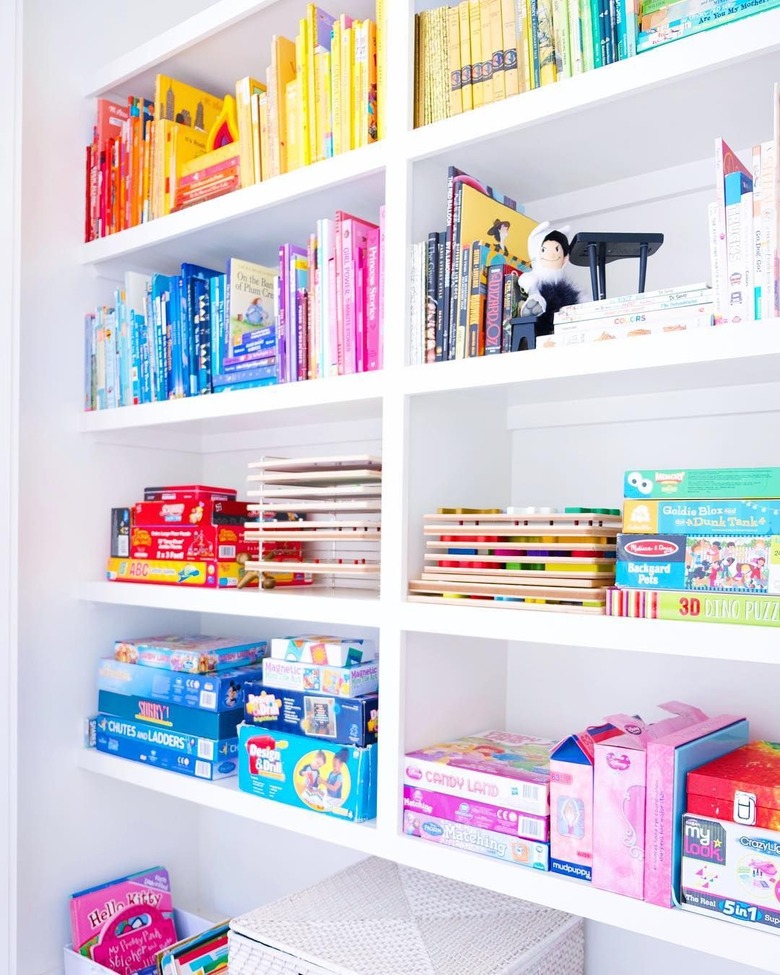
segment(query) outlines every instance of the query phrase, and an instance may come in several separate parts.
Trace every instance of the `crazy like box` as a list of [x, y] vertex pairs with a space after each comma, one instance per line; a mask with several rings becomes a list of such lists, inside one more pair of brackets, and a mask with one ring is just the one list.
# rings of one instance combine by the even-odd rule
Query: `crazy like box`
[[357, 822], [376, 818], [377, 745], [360, 748], [336, 745], [303, 737], [242, 724], [239, 728], [239, 787], [242, 791], [297, 807]]
[[687, 784], [687, 812], [780, 831], [780, 744], [757, 740], [689, 772]]
[[725, 919], [748, 926], [780, 933], [780, 833], [773, 831], [689, 814], [684, 816], [682, 826], [683, 848], [681, 882], [681, 901], [684, 908], [698, 913], [715, 914]]
[[378, 721], [378, 694], [372, 694], [351, 698], [268, 688], [260, 681], [248, 681], [244, 687], [246, 702], [244, 708], [245, 720], [248, 724], [308, 737], [327, 739], [334, 743], [363, 747], [377, 741]]

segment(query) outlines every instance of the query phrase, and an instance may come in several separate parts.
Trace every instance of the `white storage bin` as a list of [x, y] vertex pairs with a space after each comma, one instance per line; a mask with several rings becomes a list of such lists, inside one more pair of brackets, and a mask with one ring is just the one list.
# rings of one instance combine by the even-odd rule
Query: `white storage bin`
[[[70, 945], [64, 948], [64, 975], [115, 975], [111, 970], [74, 951]], [[195, 935], [214, 925], [214, 922], [180, 910], [174, 910], [174, 921], [177, 933], [180, 939]]]
[[229, 935], [229, 975], [584, 975], [584, 940], [582, 920], [565, 913], [372, 857], [305, 890], [232, 920]]

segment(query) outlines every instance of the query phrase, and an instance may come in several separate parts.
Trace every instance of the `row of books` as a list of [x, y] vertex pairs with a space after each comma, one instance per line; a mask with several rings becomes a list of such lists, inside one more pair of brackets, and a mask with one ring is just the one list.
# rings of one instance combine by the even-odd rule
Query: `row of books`
[[531, 269], [527, 238], [537, 223], [524, 214], [515, 201], [454, 167], [448, 169], [446, 230], [429, 233], [427, 240], [415, 245], [412, 252], [411, 343], [411, 363], [429, 362], [468, 357], [509, 350], [503, 347], [512, 339], [504, 321], [504, 339], [496, 333], [497, 323], [513, 316], [519, 296], [516, 286], [518, 274]]
[[721, 139], [716, 139], [716, 199], [708, 207], [711, 268], [718, 320], [722, 322], [746, 322], [780, 317], [780, 200], [780, 163], [776, 149], [780, 135], [780, 84], [774, 87], [775, 139], [753, 146], [750, 160], [745, 162]]
[[[337, 18], [310, 3], [299, 23], [299, 32], [294, 40], [275, 34], [271, 41], [270, 64], [260, 80], [248, 76], [237, 81], [234, 91], [221, 97], [165, 75], [157, 75], [153, 100], [131, 94], [125, 104], [99, 98], [92, 140], [86, 151], [86, 242], [135, 226], [182, 208], [376, 141], [382, 126], [380, 90], [384, 89], [383, 31], [374, 20], [357, 21], [344, 14]], [[377, 0], [377, 16], [383, 24], [383, 0]]]
[[382, 288], [384, 207], [377, 225], [338, 210], [334, 219], [320, 219], [305, 248], [288, 243], [279, 246], [279, 264], [274, 269], [235, 258], [228, 259], [225, 273], [185, 262], [175, 275], [126, 272], [124, 288], [115, 292], [113, 305], [100, 307], [85, 317], [85, 410], [96, 410], [334, 375], [377, 370], [382, 366]]
[[625, 59], [666, 42], [779, 5], [780, 0], [679, 0], [670, 4], [664, 0], [463, 0], [415, 15], [415, 126], [425, 125], [504, 98]]

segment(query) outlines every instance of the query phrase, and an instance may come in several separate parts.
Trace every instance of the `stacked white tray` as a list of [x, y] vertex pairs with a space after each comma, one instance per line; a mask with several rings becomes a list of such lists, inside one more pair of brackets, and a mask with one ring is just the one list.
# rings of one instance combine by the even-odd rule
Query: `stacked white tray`
[[[319, 577], [318, 581], [325, 582], [346, 578], [363, 580], [371, 587], [378, 586], [382, 471], [381, 459], [371, 455], [294, 458], [267, 457], [249, 465], [248, 497], [257, 500], [249, 506], [260, 520], [247, 523], [246, 538], [263, 543], [274, 541], [294, 541], [302, 544], [303, 559], [299, 562], [285, 562], [285, 571], [298, 571]], [[270, 573], [279, 568], [278, 562], [261, 560], [247, 563], [247, 570]], [[278, 511], [296, 512], [306, 519], [293, 522], [272, 517]]]
[[229, 935], [229, 975], [584, 975], [583, 921], [565, 913], [371, 857], [305, 890], [232, 920]]

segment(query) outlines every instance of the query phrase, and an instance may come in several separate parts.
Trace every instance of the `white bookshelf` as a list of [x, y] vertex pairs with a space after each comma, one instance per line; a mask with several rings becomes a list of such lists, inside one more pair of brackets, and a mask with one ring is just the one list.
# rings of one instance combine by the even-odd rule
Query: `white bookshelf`
[[[639, 975], [660, 963], [662, 943], [696, 952], [690, 973], [780, 972], [780, 943], [766, 933], [622, 898], [583, 885], [413, 840], [399, 832], [402, 753], [441, 736], [498, 723], [537, 734], [562, 735], [617, 710], [646, 710], [668, 698], [691, 699], [710, 711], [749, 710], [755, 736], [780, 737], [775, 704], [777, 639], [772, 630], [412, 603], [405, 585], [421, 569], [422, 515], [440, 505], [619, 504], [622, 471], [629, 466], [745, 466], [775, 464], [780, 364], [778, 321], [737, 329], [421, 366], [407, 366], [408, 247], [444, 221], [447, 165], [459, 165], [525, 202], [530, 216], [579, 221], [581, 229], [663, 229], [668, 241], [649, 265], [649, 288], [707, 279], [705, 172], [717, 134], [739, 148], [771, 137], [771, 94], [780, 46], [780, 11], [773, 11], [414, 132], [410, 127], [413, 0], [389, 1], [387, 140], [93, 243], [81, 244], [83, 160], [95, 95], [151, 91], [157, 70], [217, 90], [264, 69], [272, 32], [295, 34], [303, 0], [219, 0], [180, 22], [194, 5], [180, 1], [157, 33], [151, 0], [139, 0], [113, 28], [85, 11], [27, 10], [26, 179], [38, 196], [24, 196], [20, 391], [21, 443], [20, 688], [36, 702], [20, 712], [20, 904], [40, 895], [46, 921], [38, 928], [20, 917], [18, 975], [54, 970], [68, 891], [155, 858], [179, 877], [183, 905], [216, 915], [235, 902], [250, 908], [271, 893], [258, 885], [265, 857], [274, 858], [289, 889], [310, 882], [301, 843], [382, 856], [572, 912], [611, 927], [589, 959], [588, 975], [623, 975], [612, 950], [621, 929], [633, 936], [631, 969]], [[267, 635], [316, 628], [376, 632], [380, 639], [382, 712], [378, 818], [358, 827], [241, 794], [235, 784], [195, 781], [79, 749], [75, 728], [94, 707], [94, 664], [117, 636], [172, 629]], [[128, 268], [170, 270], [183, 259], [219, 264], [232, 255], [273, 263], [279, 243], [299, 236], [338, 207], [373, 216], [387, 202], [385, 371], [93, 413], [81, 414], [81, 318]], [[137, 499], [144, 484], [185, 479], [245, 486], [246, 463], [264, 450], [292, 454], [317, 447], [323, 452], [382, 450], [383, 524], [381, 592], [221, 592], [109, 583], [101, 579], [110, 507]], [[67, 80], [54, 132], [34, 64], [38, 57]], [[33, 147], [56, 135], [64, 162], [51, 177]], [[53, 568], [45, 605], [41, 598], [40, 551]], [[609, 269], [610, 294], [636, 272]], [[353, 0], [350, 13], [368, 16], [374, 0]], [[58, 795], [59, 829], [48, 825], [53, 791]], [[57, 322], [46, 343], [36, 339], [43, 322]], [[41, 519], [56, 491], [58, 517]], [[56, 295], [41, 287], [41, 280], [62, 280]], [[94, 67], [102, 44], [113, 61]]]

